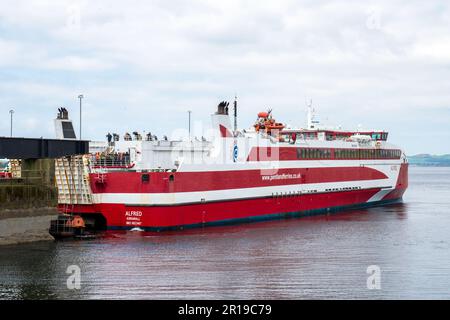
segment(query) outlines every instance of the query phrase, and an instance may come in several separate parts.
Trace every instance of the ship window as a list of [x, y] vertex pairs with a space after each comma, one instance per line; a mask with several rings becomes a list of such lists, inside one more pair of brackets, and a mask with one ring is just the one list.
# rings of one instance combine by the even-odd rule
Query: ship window
[[150, 175], [148, 174], [143, 174], [141, 180], [142, 178], [142, 182], [149, 182], [150, 180]]
[[172, 182], [174, 181], [174, 176], [172, 173], [169, 177], [169, 181]]

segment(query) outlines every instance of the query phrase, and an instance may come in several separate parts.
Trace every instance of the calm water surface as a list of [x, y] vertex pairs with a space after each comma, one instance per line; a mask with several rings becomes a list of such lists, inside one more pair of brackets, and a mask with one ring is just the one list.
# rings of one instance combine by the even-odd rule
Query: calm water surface
[[[326, 299], [336, 298], [353, 299], [435, 298], [450, 299], [450, 168], [426, 168], [410, 167], [410, 185], [403, 204], [346, 212], [331, 216], [276, 221], [164, 234], [114, 233], [107, 238], [83, 242], [50, 242], [0, 247], [0, 299], [309, 299], [313, 298]], [[67, 268], [70, 264], [81, 267], [81, 289], [74, 291], [67, 289]], [[381, 269], [381, 290], [368, 290], [366, 283], [368, 275], [366, 271], [369, 265], [378, 265]]]

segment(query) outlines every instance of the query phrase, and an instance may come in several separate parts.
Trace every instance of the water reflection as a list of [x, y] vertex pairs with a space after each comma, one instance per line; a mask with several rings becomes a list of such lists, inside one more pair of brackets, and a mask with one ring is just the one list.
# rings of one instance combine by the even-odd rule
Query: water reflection
[[[183, 232], [145, 233], [115, 232], [93, 241], [79, 242], [38, 243], [0, 248], [0, 298], [7, 299], [246, 299], [352, 298], [375, 299], [404, 298], [449, 298], [450, 274], [450, 215], [450, 197], [441, 198], [449, 189], [442, 188], [442, 178], [449, 184], [450, 170], [417, 169], [411, 168], [411, 185], [404, 204], [344, 212], [339, 214], [214, 228], [187, 230]], [[382, 271], [382, 290], [368, 290], [366, 286], [368, 265], [379, 265]], [[83, 273], [81, 290], [69, 290], [66, 285], [67, 277], [66, 270], [69, 265], [78, 265]]]

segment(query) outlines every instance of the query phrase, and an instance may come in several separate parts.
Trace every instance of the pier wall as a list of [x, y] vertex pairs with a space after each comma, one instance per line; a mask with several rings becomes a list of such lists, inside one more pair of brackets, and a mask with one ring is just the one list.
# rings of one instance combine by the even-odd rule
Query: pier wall
[[53, 159], [31, 159], [22, 161], [21, 177], [13, 179], [0, 179], [0, 216], [3, 210], [10, 210], [55, 207], [57, 204], [57, 191], [54, 182], [54, 174], [55, 168]]

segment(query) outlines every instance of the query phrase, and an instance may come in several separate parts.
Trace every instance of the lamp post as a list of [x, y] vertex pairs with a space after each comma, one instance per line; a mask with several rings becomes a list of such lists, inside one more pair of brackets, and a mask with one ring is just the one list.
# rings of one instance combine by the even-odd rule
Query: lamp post
[[85, 95], [81, 94], [77, 97], [79, 98], [80, 108], [80, 129], [79, 140], [83, 139], [82, 138], [82, 99], [85, 97], [83, 96]]
[[189, 127], [188, 125], [189, 131], [189, 139], [191, 139], [191, 115], [192, 111], [190, 110], [188, 111], [189, 119]]
[[10, 137], [13, 137], [13, 118], [14, 110], [12, 109], [9, 111], [11, 120], [10, 129]]

